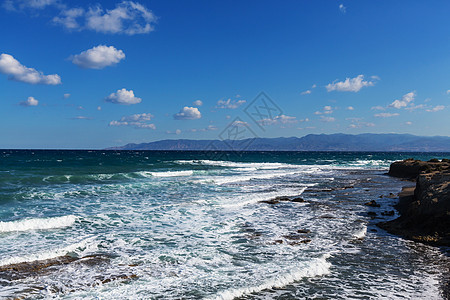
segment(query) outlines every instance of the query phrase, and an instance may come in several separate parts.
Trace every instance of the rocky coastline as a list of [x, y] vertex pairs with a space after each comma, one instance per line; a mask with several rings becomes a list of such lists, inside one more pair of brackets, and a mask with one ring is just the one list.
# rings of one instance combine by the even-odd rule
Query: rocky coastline
[[422, 161], [411, 159], [395, 162], [391, 164], [388, 175], [409, 180], [413, 180], [417, 183], [415, 187], [404, 188], [399, 195], [399, 201], [396, 207], [400, 214], [399, 218], [386, 222], [379, 223], [378, 226], [391, 233], [414, 241], [436, 246], [450, 246], [450, 160], [444, 158], [442, 161], [435, 159], [428, 161]]

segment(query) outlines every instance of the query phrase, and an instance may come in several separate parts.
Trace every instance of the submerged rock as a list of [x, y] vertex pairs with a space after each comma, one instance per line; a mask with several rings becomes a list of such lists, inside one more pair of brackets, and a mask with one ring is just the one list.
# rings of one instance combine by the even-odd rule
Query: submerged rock
[[364, 205], [372, 207], [380, 207], [380, 203], [379, 205], [375, 200], [372, 200], [368, 202], [364, 204]]

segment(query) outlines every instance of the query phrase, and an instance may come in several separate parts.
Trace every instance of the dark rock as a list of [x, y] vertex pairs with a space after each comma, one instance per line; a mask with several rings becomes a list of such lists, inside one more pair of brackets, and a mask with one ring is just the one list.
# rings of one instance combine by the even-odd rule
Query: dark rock
[[294, 198], [290, 201], [293, 202], [299, 202], [297, 203], [305, 202], [305, 200], [304, 199], [300, 197], [295, 197], [297, 198]]
[[329, 219], [336, 218], [334, 216], [329, 214], [326, 214], [321, 216], [318, 218]]
[[297, 233], [301, 233], [306, 234], [312, 232], [310, 230], [306, 229], [301, 229], [297, 230]]
[[410, 159], [407, 160], [405, 160], [392, 163], [388, 174], [391, 176], [403, 178], [414, 179], [420, 174], [425, 173], [430, 173], [435, 171], [444, 170], [450, 170], [450, 163], [446, 161], [441, 162], [438, 160], [431, 160], [427, 162]]
[[392, 211], [385, 211], [381, 213], [381, 215], [386, 216], [391, 216], [395, 215], [395, 211], [391, 210]]
[[271, 199], [269, 200], [262, 200], [258, 202], [263, 203], [270, 204], [274, 205], [272, 204], [276, 204], [280, 203], [280, 201], [275, 199]]
[[372, 200], [368, 202], [364, 204], [364, 205], [372, 207], [380, 207], [380, 203], [379, 205], [375, 200]]
[[367, 214], [367, 215], [372, 216], [377, 216], [377, 213], [375, 212], [369, 211]]
[[416, 178], [416, 187], [404, 188], [399, 195], [399, 202], [396, 207], [400, 214], [400, 217], [391, 221], [378, 224], [378, 226], [394, 234], [400, 235], [408, 239], [434, 245], [450, 246], [450, 163], [445, 160], [440, 162], [435, 160], [427, 162], [411, 160], [396, 162], [391, 165], [390, 175], [402, 177], [407, 176], [412, 178]]
[[297, 234], [291, 234], [283, 236], [285, 239], [290, 240], [299, 240], [304, 236]]

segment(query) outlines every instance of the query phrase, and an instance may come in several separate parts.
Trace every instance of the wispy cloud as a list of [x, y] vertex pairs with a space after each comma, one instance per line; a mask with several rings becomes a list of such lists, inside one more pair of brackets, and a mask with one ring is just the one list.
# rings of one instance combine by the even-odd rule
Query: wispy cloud
[[386, 118], [398, 116], [400, 115], [397, 113], [381, 113], [373, 115], [376, 117], [382, 118]]
[[357, 77], [353, 78], [347, 78], [343, 81], [336, 81], [327, 85], [326, 88], [328, 92], [334, 91], [349, 92], [357, 92], [359, 91], [364, 87], [372, 86], [376, 83], [373, 81], [364, 80], [364, 75], [358, 75]]
[[42, 10], [50, 6], [59, 10], [58, 15], [52, 18], [53, 24], [60, 25], [69, 30], [75, 31], [88, 30], [108, 34], [124, 34], [128, 35], [145, 34], [154, 30], [157, 19], [153, 12], [140, 3], [132, 1], [123, 1], [116, 4], [114, 8], [110, 9], [105, 9], [99, 4], [84, 8], [82, 7], [71, 7], [59, 0], [7, 0], [2, 3], [4, 8], [11, 11], [34, 10]]
[[280, 124], [284, 125], [289, 124], [293, 124], [298, 123], [298, 121], [295, 116], [280, 115], [270, 119], [263, 119], [259, 121], [258, 122], [262, 125], [271, 125]]
[[333, 122], [337, 120], [333, 117], [321, 116], [320, 119], [322, 122]]
[[246, 100], [233, 100], [230, 98], [226, 100], [218, 100], [217, 103], [216, 108], [223, 109], [235, 109], [239, 107], [243, 104], [246, 103]]
[[204, 103], [200, 100], [197, 100], [193, 102], [193, 106], [202, 106], [203, 104]]
[[26, 83], [35, 84], [56, 85], [61, 84], [61, 80], [60, 76], [56, 74], [50, 75], [45, 75], [41, 72], [33, 68], [29, 68], [23, 65], [11, 55], [7, 54], [0, 54], [0, 73], [8, 75], [8, 79], [12, 80]]
[[437, 105], [439, 106], [436, 106], [432, 108], [425, 110], [428, 112], [435, 112], [440, 111], [445, 109], [445, 106], [441, 105]]
[[345, 14], [346, 12], [346, 7], [342, 4], [339, 5], [339, 10], [343, 13]]
[[332, 114], [334, 111], [332, 107], [330, 106], [324, 106], [322, 110], [323, 111], [317, 111], [313, 114], [317, 115], [328, 114]]
[[131, 126], [135, 128], [148, 129], [156, 129], [156, 128], [155, 124], [149, 122], [153, 119], [153, 115], [149, 113], [143, 113], [141, 114], [136, 114], [122, 117], [120, 120], [116, 121], [111, 121], [108, 126]]

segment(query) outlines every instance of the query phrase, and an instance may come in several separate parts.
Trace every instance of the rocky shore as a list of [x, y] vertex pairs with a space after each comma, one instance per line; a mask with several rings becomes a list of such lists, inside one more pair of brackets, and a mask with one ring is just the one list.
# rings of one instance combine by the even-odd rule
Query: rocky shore
[[404, 188], [399, 195], [399, 202], [396, 207], [400, 214], [400, 217], [391, 221], [379, 223], [378, 226], [393, 234], [399, 235], [405, 238], [415, 241], [437, 246], [450, 246], [450, 160], [444, 158], [442, 161], [435, 159], [428, 161], [420, 161], [411, 159], [395, 162], [390, 166], [389, 175], [392, 176], [416, 181], [416, 186], [412, 188]]

